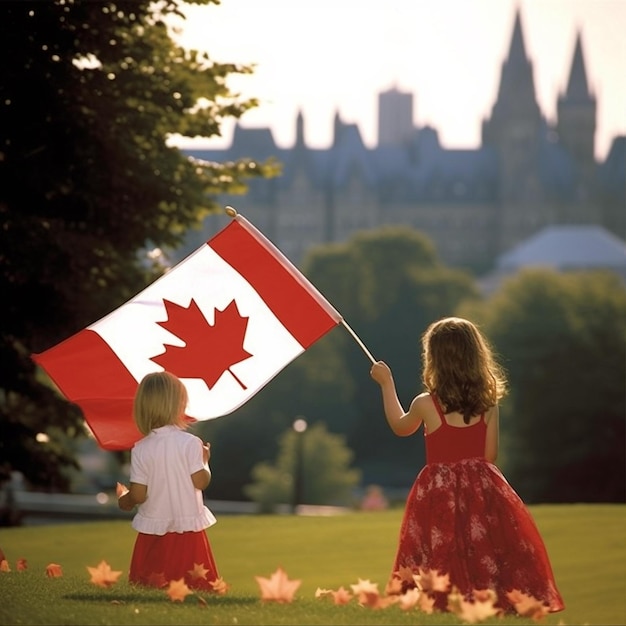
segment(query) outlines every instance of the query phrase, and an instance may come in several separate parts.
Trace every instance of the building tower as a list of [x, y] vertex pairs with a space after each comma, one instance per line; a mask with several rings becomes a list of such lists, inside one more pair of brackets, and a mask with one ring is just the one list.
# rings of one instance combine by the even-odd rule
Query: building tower
[[586, 188], [579, 188], [579, 194], [589, 193], [593, 184], [596, 166], [594, 150], [596, 126], [596, 100], [589, 87], [586, 72], [582, 48], [581, 36], [578, 32], [569, 78], [565, 92], [559, 96], [557, 106], [557, 130], [560, 143], [567, 151], [575, 163], [577, 177]]
[[498, 95], [489, 119], [483, 123], [482, 134], [483, 145], [495, 150], [500, 168], [498, 179], [499, 210], [496, 229], [498, 242], [496, 249], [505, 250], [518, 241], [531, 234], [541, 227], [546, 216], [541, 214], [541, 189], [538, 164], [538, 153], [542, 133], [545, 129], [545, 123], [536, 99], [532, 64], [526, 53], [519, 10], [515, 14], [514, 28], [508, 55], [502, 66]]
[[408, 144], [414, 131], [413, 112], [413, 94], [402, 92], [395, 87], [379, 94], [378, 101], [378, 147], [387, 145], [400, 146]]

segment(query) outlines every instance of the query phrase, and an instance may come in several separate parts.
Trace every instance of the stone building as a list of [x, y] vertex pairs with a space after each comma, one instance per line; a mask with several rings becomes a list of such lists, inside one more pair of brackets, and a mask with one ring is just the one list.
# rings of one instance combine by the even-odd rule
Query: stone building
[[[547, 226], [563, 224], [598, 224], [622, 238], [626, 235], [626, 136], [615, 137], [608, 155], [602, 163], [595, 160], [596, 98], [588, 82], [581, 36], [578, 32], [565, 91], [558, 96], [556, 122], [550, 123], [537, 105], [532, 63], [526, 52], [519, 10], [515, 16], [509, 51], [500, 68], [499, 90], [490, 114], [482, 123], [482, 142], [477, 149], [443, 149], [436, 128], [415, 126], [413, 118], [413, 95], [393, 88], [378, 95], [378, 142], [374, 148], [365, 147], [358, 127], [335, 116], [332, 146], [322, 150], [307, 147], [303, 114], [297, 114], [295, 144], [289, 148], [276, 147], [270, 128], [235, 128], [231, 145], [223, 150], [185, 150], [196, 158], [220, 161], [249, 157], [260, 161], [273, 156], [283, 164], [283, 174], [273, 180], [252, 180], [246, 196], [220, 198], [220, 203], [234, 205], [297, 265], [312, 245], [344, 241], [357, 231], [388, 225], [408, 225], [423, 232], [432, 239], [442, 260], [449, 265], [467, 268], [479, 273], [490, 269], [498, 256]], [[189, 250], [214, 233], [225, 222], [211, 216], [202, 231], [187, 242]]]

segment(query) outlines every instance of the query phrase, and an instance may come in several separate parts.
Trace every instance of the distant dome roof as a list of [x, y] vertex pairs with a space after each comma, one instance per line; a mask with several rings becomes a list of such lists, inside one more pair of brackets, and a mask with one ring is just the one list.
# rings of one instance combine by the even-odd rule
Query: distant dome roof
[[591, 225], [565, 225], [547, 227], [499, 257], [496, 267], [502, 271], [513, 271], [529, 266], [548, 266], [558, 269], [626, 268], [626, 243], [602, 227]]

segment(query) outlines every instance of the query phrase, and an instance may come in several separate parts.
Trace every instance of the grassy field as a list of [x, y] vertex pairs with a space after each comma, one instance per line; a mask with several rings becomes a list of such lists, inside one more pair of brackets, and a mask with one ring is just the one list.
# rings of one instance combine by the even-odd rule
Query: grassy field
[[[135, 535], [128, 521], [100, 522], [0, 529], [0, 547], [5, 551], [12, 572], [0, 572], [0, 624], [12, 625], [25, 624], [191, 624], [461, 624], [452, 614], [426, 614], [416, 610], [402, 611], [397, 605], [379, 611], [361, 607], [355, 602], [335, 607], [328, 598], [315, 599], [317, 587], [335, 589], [357, 583], [358, 579], [370, 579], [383, 592], [395, 550], [402, 510], [394, 509], [385, 512], [353, 513], [331, 517], [260, 516], [222, 516], [208, 534], [221, 576], [231, 587], [225, 596], [200, 594], [207, 604], [199, 603], [198, 595], [188, 596], [183, 603], [172, 602], [162, 590], [136, 590], [125, 581]], [[550, 554], [558, 584], [566, 604], [566, 611], [545, 617], [543, 624], [626, 625], [626, 505], [553, 505], [531, 507]], [[302, 581], [292, 604], [262, 603], [255, 576], [269, 577], [280, 565], [290, 578]], [[96, 566], [102, 559], [123, 573], [118, 583], [106, 589], [91, 585], [86, 566]], [[485, 624], [534, 624], [527, 618], [486, 619]], [[47, 579], [44, 568], [52, 562], [62, 565], [63, 577]], [[26, 558], [29, 569], [17, 572], [15, 565], [18, 558]]]

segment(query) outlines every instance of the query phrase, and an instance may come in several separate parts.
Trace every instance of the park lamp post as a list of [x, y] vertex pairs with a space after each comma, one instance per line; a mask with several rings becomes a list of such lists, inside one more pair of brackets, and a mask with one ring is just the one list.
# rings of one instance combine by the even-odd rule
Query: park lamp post
[[304, 452], [304, 434], [308, 425], [306, 419], [302, 416], [298, 416], [294, 421], [292, 426], [295, 433], [294, 458], [293, 481], [293, 492], [292, 513], [296, 514], [298, 505], [301, 503], [303, 495], [303, 486], [304, 474], [303, 470]]

